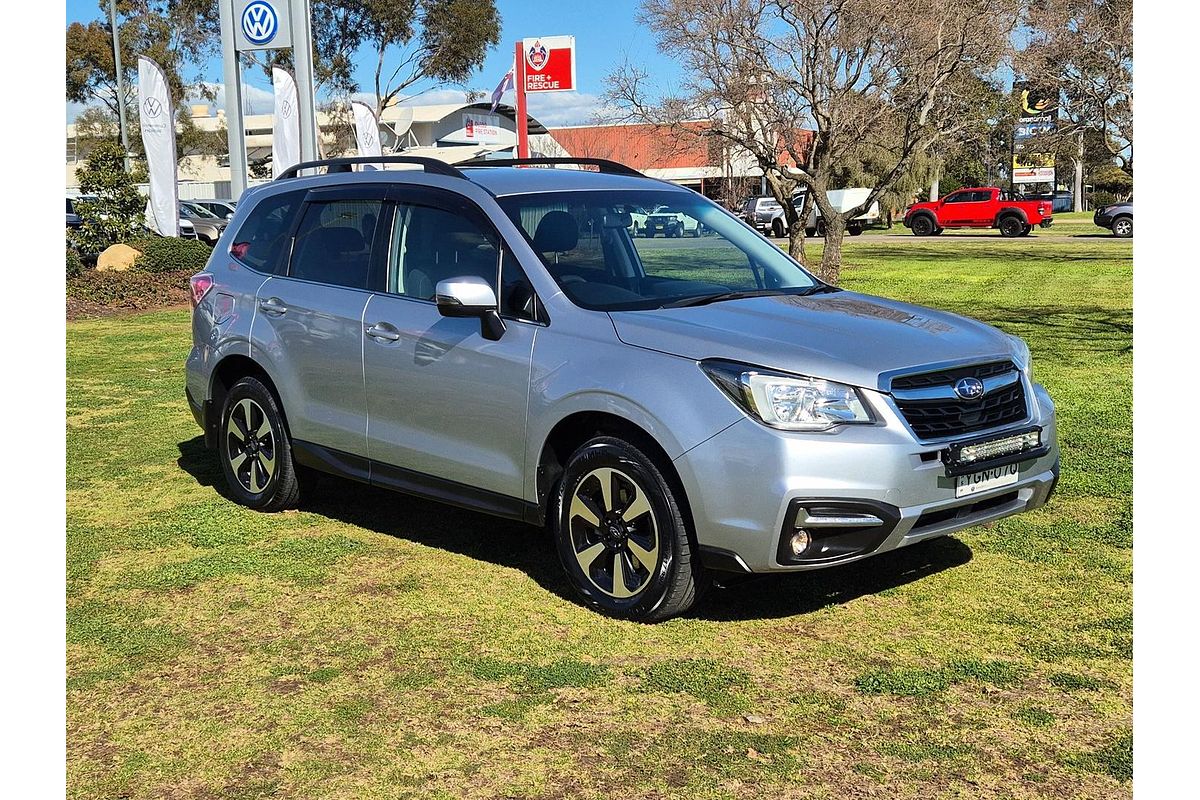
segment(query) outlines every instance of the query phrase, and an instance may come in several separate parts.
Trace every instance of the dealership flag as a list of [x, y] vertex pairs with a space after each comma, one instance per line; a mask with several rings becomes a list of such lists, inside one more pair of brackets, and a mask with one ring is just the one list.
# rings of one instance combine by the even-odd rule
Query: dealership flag
[[165, 236], [179, 236], [179, 213], [174, 114], [168, 83], [160, 67], [154, 61], [139, 55], [138, 64], [140, 126], [149, 174], [149, 213], [147, 221], [152, 229]]
[[496, 87], [492, 94], [491, 112], [495, 112], [505, 92], [514, 89], [514, 80], [515, 64], [505, 75]]
[[298, 97], [295, 80], [291, 72], [278, 66], [272, 66], [272, 80], [274, 91], [274, 108], [272, 146], [272, 178], [278, 178], [280, 174], [300, 161]]
[[[352, 106], [355, 123], [355, 134], [357, 150], [360, 156], [381, 156], [381, 149], [378, 119], [373, 108], [359, 101], [353, 101]], [[377, 168], [370, 165], [365, 165], [366, 169]]]

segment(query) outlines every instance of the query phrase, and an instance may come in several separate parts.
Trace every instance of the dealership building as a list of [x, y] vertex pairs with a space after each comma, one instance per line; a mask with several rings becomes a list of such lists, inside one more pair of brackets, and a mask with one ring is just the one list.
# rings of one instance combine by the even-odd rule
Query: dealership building
[[[531, 116], [527, 117], [531, 155], [603, 158], [620, 162], [654, 177], [667, 180], [716, 198], [758, 192], [761, 171], [743, 159], [729, 157], [713, 138], [703, 135], [710, 122], [691, 122], [677, 129], [639, 124], [587, 125], [550, 128]], [[380, 137], [384, 152], [430, 157], [455, 164], [482, 157], [512, 157], [516, 144], [515, 108], [500, 104], [493, 113], [489, 102], [391, 106], [380, 117]], [[180, 197], [229, 196], [230, 169], [227, 156], [192, 154], [179, 160]], [[248, 160], [270, 174], [273, 114], [244, 115]], [[323, 111], [317, 114], [323, 151], [355, 155], [352, 116], [347, 112], [337, 117]], [[86, 158], [88, 135], [73, 124], [67, 126], [66, 183], [68, 193], [78, 190], [76, 171]], [[223, 111], [211, 113], [206, 105], [191, 106], [192, 123], [202, 132], [223, 133], [226, 123]]]

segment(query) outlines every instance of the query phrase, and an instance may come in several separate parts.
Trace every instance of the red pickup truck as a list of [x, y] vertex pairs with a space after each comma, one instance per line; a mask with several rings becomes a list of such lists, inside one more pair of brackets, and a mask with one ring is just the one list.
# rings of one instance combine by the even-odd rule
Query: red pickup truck
[[1048, 200], [1012, 200], [1008, 192], [995, 187], [962, 188], [937, 201], [913, 204], [906, 211], [903, 224], [919, 236], [938, 235], [946, 228], [998, 228], [1002, 236], [1014, 237], [1027, 235], [1035, 224], [1047, 229], [1052, 223], [1052, 203]]

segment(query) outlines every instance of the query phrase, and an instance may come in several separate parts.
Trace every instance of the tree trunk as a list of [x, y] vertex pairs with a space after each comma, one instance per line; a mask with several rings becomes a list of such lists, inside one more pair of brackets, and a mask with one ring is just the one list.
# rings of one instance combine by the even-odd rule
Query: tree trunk
[[939, 200], [940, 190], [940, 165], [935, 165], [933, 169], [933, 175], [930, 190], [929, 201], [931, 202]]
[[807, 268], [808, 264], [805, 248], [806, 228], [807, 219], [811, 212], [812, 194], [806, 191], [804, 195], [804, 199], [793, 220], [789, 224], [788, 230], [789, 242], [789, 254]]
[[1073, 211], [1077, 212], [1081, 212], [1085, 209], [1083, 205], [1084, 199], [1083, 163], [1084, 157], [1084, 142], [1083, 135], [1081, 132], [1078, 139], [1078, 143], [1074, 167]]
[[837, 285], [840, 279], [840, 273], [842, 258], [842, 245], [846, 227], [844, 216], [839, 213], [828, 216], [824, 220], [825, 227], [824, 248], [818, 278], [830, 284]]

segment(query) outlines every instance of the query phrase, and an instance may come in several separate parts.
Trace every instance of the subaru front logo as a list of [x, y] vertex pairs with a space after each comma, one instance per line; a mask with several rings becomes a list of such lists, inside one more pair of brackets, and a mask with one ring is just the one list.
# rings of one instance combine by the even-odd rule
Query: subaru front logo
[[970, 401], [979, 399], [984, 394], [984, 385], [980, 379], [973, 377], [965, 377], [960, 379], [954, 384], [953, 389], [956, 395], [961, 399]]

